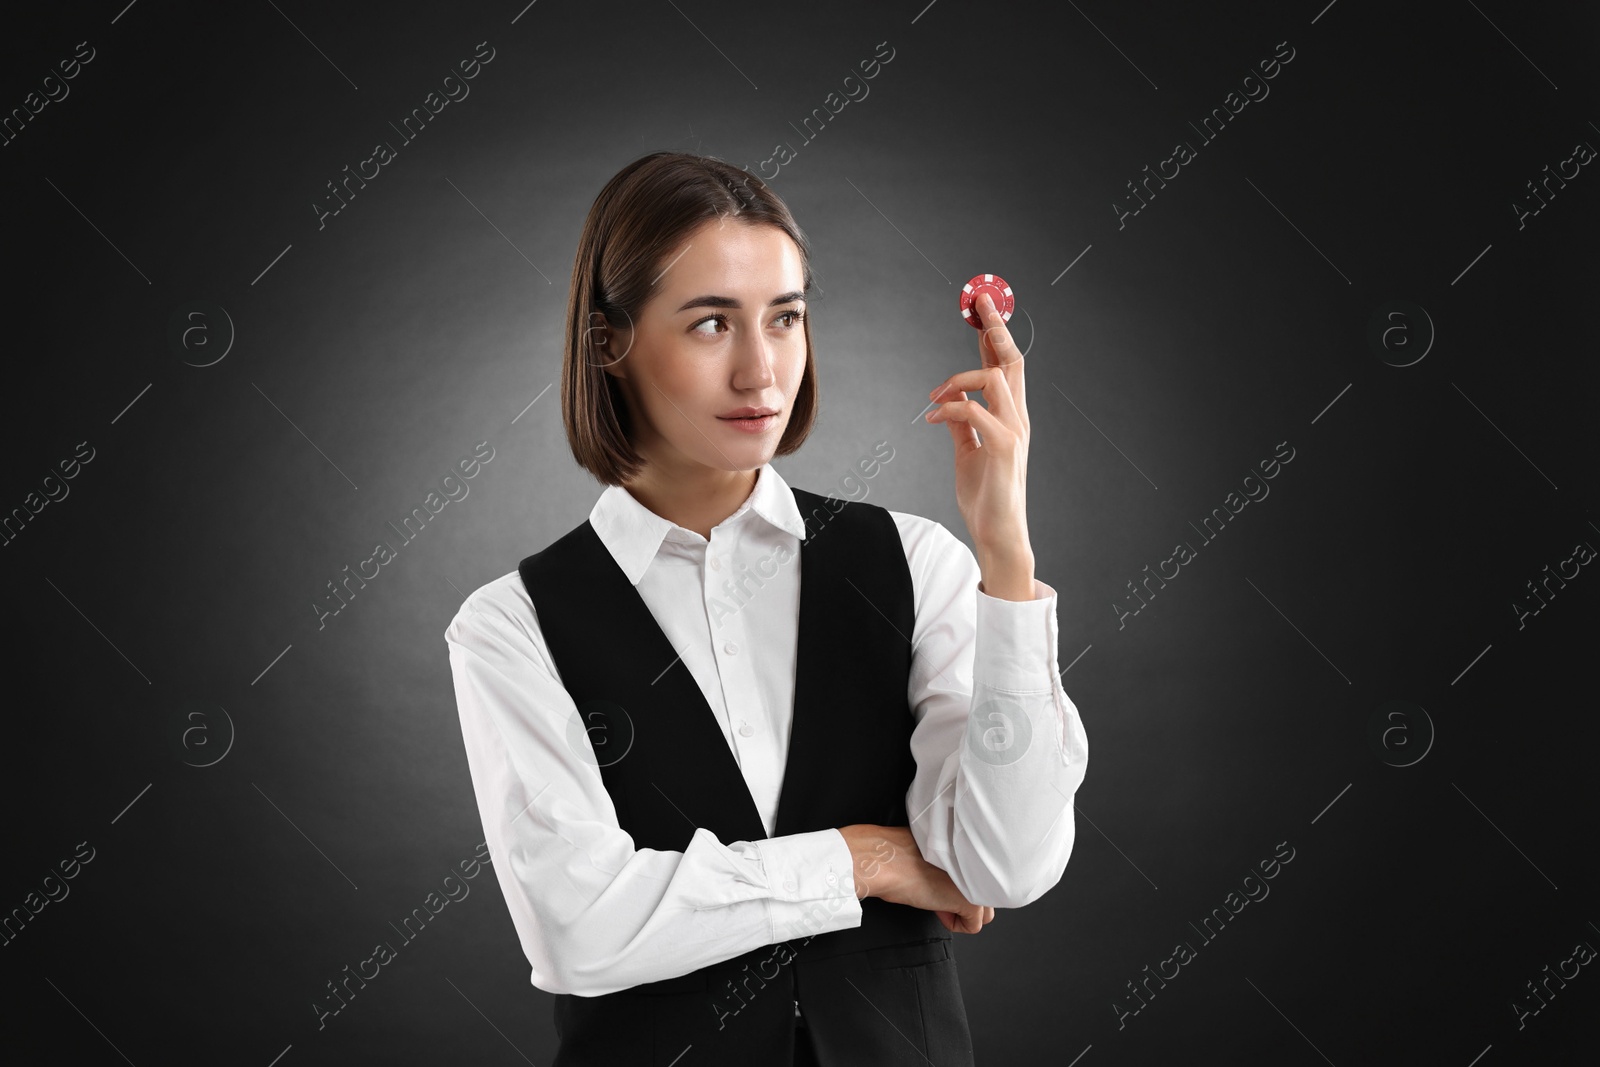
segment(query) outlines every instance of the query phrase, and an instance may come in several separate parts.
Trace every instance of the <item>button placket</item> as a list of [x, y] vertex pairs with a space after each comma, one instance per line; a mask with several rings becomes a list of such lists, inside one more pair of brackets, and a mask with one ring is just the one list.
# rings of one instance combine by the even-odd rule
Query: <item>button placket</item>
[[[742, 619], [736, 607], [735, 611], [721, 618], [722, 633], [727, 635], [721, 644], [712, 646], [722, 690], [725, 714], [732, 734], [737, 737], [749, 738], [754, 735], [754, 728], [746, 717], [748, 701], [740, 699], [739, 693], [749, 688], [740, 672], [746, 667], [744, 663], [727, 660], [739, 653], [744, 636]], [[711, 579], [710, 571], [722, 571], [724, 553], [722, 543], [729, 535], [714, 528], [705, 552], [708, 567], [703, 586], [708, 612], [712, 598], [726, 600], [725, 594]], [[741, 769], [745, 767], [745, 754], [735, 742], [735, 750], [739, 753]]]

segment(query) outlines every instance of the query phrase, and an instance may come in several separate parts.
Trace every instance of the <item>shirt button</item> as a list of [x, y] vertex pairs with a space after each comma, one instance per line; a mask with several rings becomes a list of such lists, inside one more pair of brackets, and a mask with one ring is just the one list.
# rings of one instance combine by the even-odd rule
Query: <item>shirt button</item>
[[712, 555], [710, 561], [711, 568], [715, 570], [720, 570], [720, 562], [718, 557]]
[[746, 737], [751, 737], [754, 731], [752, 727], [746, 722], [742, 722], [739, 731], [740, 735]]
[[825, 878], [825, 882], [830, 886], [835, 886], [838, 880], [837, 875], [829, 871]]
[[736, 654], [738, 650], [738, 647], [736, 643], [730, 641], [725, 643], [724, 647], [724, 651], [729, 654]]
[[792, 893], [796, 891], [797, 887], [795, 881], [792, 879], [787, 879], [783, 884], [785, 890]]

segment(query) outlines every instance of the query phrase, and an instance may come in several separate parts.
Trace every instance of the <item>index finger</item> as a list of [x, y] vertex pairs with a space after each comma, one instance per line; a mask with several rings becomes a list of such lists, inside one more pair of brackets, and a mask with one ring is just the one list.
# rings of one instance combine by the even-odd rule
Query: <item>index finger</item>
[[980, 315], [985, 325], [980, 337], [980, 356], [984, 366], [996, 365], [1005, 367], [1008, 379], [1012, 377], [1013, 367], [1020, 367], [1022, 356], [1009, 332], [1007, 325], [994, 305], [993, 300], [987, 293], [982, 293], [977, 302]]

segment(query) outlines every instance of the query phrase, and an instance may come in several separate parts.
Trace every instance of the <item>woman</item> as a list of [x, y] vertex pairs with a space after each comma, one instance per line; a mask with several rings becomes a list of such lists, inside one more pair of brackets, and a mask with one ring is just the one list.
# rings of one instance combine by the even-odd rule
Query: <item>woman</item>
[[[1040, 896], [1059, 880], [1074, 841], [1071, 799], [1083, 776], [1088, 747], [1076, 709], [1059, 685], [1054, 589], [1035, 579], [1023, 507], [1028, 431], [1020, 353], [987, 300], [978, 367], [952, 375], [934, 389], [928, 421], [946, 423], [955, 449], [956, 497], [978, 553], [929, 519], [788, 487], [769, 460], [796, 451], [813, 426], [819, 396], [805, 295], [811, 288], [808, 242], [783, 203], [761, 180], [713, 158], [658, 152], [627, 165], [598, 194], [579, 240], [568, 307], [560, 402], [574, 458], [607, 486], [584, 523], [467, 598], [446, 632], [471, 776], [496, 872], [537, 987], [556, 994], [557, 1064], [969, 1064], [974, 1061], [950, 940]], [[858, 471], [870, 479], [894, 453], [879, 450]]]

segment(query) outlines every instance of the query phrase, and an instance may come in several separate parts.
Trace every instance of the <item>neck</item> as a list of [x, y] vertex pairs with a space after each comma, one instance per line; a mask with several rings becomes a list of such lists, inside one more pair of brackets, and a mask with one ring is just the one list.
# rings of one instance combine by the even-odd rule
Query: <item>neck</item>
[[650, 511], [709, 540], [712, 528], [734, 513], [750, 495], [758, 481], [759, 469], [744, 471], [724, 471], [702, 466], [680, 472], [665, 471], [653, 464], [624, 487], [630, 494]]

